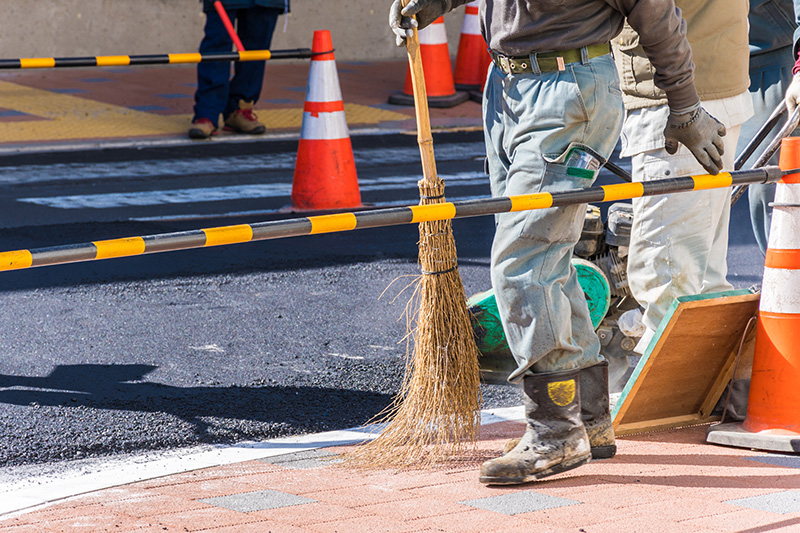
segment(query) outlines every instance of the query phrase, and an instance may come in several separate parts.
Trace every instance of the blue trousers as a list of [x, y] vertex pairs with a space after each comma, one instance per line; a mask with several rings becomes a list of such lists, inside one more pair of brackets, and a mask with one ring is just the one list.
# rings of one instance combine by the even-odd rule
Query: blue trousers
[[[491, 64], [485, 88], [483, 106], [485, 137], [492, 196], [502, 196], [557, 191], [592, 186], [594, 173], [579, 172], [582, 167], [570, 156], [583, 148], [591, 150], [604, 160], [609, 157], [619, 137], [623, 119], [623, 107], [616, 67], [610, 54], [581, 62], [567, 64], [564, 71], [505, 75]], [[571, 262], [574, 247], [581, 235], [586, 208], [584, 204], [500, 214], [496, 218], [496, 229], [491, 256], [491, 277], [499, 311], [509, 345], [518, 366], [508, 380], [519, 382], [527, 372], [541, 373], [587, 367], [601, 361], [599, 340], [592, 325], [586, 300]]]
[[[243, 100], [255, 103], [258, 99], [262, 88], [266, 62], [259, 61], [233, 62], [234, 75], [231, 79], [231, 62], [217, 62], [199, 63], [197, 67], [198, 82], [195, 96], [194, 115], [193, 119], [206, 118], [217, 126], [220, 114], [226, 117], [239, 108], [239, 101]], [[237, 33], [246, 50], [262, 50], [269, 49], [280, 10], [272, 8], [253, 7], [245, 9], [229, 9], [227, 13], [231, 21], [236, 23]], [[215, 10], [207, 13], [204, 36], [199, 49], [199, 53], [230, 52], [233, 48], [233, 43], [221, 19]]]

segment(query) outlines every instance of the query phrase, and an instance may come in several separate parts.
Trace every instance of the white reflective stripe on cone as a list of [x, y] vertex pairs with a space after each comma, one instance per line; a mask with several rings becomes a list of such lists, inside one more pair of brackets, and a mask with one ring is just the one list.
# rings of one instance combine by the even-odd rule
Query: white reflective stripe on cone
[[[771, 224], [769, 238], [769, 248], [780, 249], [800, 249], [800, 184], [788, 184], [778, 183], [777, 185]], [[789, 204], [784, 206], [779, 204]], [[799, 207], [790, 207], [794, 205]]]
[[800, 315], [800, 270], [777, 269], [767, 267], [764, 271], [759, 309], [765, 312]]
[[418, 32], [420, 45], [447, 45], [447, 40], [446, 29], [443, 21], [441, 22], [435, 22]]
[[337, 111], [335, 112], [321, 112], [314, 116], [308, 112], [304, 112], [302, 121], [301, 138], [311, 140], [325, 140], [340, 139], [349, 137], [349, 134], [344, 111]]
[[480, 21], [479, 17], [477, 13], [474, 14], [466, 13], [463, 21], [461, 33], [469, 35], [481, 35], [480, 26]]
[[[339, 82], [335, 61], [331, 60], [320, 60], [316, 61], [311, 61], [311, 66], [309, 72], [309, 86], [307, 90], [306, 101], [315, 102], [333, 102], [342, 101], [342, 97]], [[322, 81], [314, 83], [317, 79]]]

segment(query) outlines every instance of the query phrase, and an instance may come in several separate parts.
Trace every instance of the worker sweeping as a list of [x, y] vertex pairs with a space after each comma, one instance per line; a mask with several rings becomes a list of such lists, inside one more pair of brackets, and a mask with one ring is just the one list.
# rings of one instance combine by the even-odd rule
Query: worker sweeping
[[[702, 109], [693, 80], [693, 64], [684, 21], [672, 0], [497, 0], [479, 4], [482, 31], [493, 57], [483, 96], [484, 131], [492, 195], [502, 196], [589, 187], [618, 141], [623, 119], [623, 105], [609, 41], [621, 32], [626, 18], [639, 35], [641, 45], [655, 67], [654, 83], [666, 93], [670, 111], [664, 134], [668, 151], [684, 144], [710, 174], [722, 167], [724, 126]], [[616, 450], [609, 411], [607, 369], [571, 259], [583, 222], [586, 204], [498, 215], [491, 257], [491, 275], [502, 323], [517, 367], [508, 379], [523, 386], [527, 429], [515, 448], [503, 456], [483, 463], [479, 481], [489, 484], [516, 484], [542, 478], [580, 466], [594, 457], [612, 457]], [[390, 24], [400, 46], [417, 25], [420, 29], [468, 0], [413, 0], [405, 7], [397, 0], [390, 7]]]

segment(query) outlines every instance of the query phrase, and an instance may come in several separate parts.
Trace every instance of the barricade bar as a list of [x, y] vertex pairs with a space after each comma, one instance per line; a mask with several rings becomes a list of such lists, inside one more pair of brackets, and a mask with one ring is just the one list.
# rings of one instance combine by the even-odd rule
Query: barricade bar
[[179, 64], [227, 61], [258, 61], [276, 59], [301, 59], [310, 58], [314, 55], [310, 49], [304, 48], [281, 50], [262, 50], [218, 53], [192, 53], [141, 55], [132, 56], [126, 55], [53, 58], [36, 58], [0, 59], [0, 69], [60, 68], [79, 67], [96, 67], [146, 65]]
[[43, 266], [70, 263], [247, 242], [415, 223], [424, 221], [453, 219], [595, 202], [605, 202], [671, 193], [727, 187], [742, 184], [778, 182], [784, 173], [776, 165], [762, 168], [709, 175], [681, 177], [640, 183], [626, 183], [555, 192], [440, 203], [314, 216], [294, 219], [246, 224], [92, 242], [88, 243], [27, 250], [0, 252], [0, 272]]

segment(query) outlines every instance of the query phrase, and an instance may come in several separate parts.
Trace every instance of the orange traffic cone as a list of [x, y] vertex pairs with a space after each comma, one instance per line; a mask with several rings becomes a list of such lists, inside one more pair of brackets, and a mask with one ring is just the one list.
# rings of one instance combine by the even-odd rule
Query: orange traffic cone
[[312, 53], [321, 54], [312, 56], [308, 82], [291, 196], [291, 207], [293, 211], [343, 209], [362, 206], [351, 143], [344, 110], [330, 31], [314, 31]]
[[[454, 83], [445, 27], [443, 17], [439, 17], [436, 21], [419, 31], [420, 52], [425, 80], [425, 85], [429, 107], [440, 108], [450, 108], [467, 100], [469, 96], [466, 92], [456, 91]], [[395, 105], [414, 106], [413, 87], [410, 66], [408, 67], [403, 91], [389, 96], [388, 102]]]
[[[800, 174], [785, 175], [777, 185], [760, 299], [753, 364], [746, 418], [742, 424], [721, 424], [710, 429], [707, 436], [708, 442], [764, 450], [800, 453]], [[779, 166], [784, 170], [800, 168], [800, 138], [795, 137], [782, 140]]]
[[480, 32], [479, 8], [477, 0], [466, 4], [456, 61], [454, 76], [454, 83], [457, 90], [468, 91], [471, 99], [475, 99], [473, 92], [479, 97], [483, 89], [487, 74], [487, 70], [491, 60], [486, 43]]

